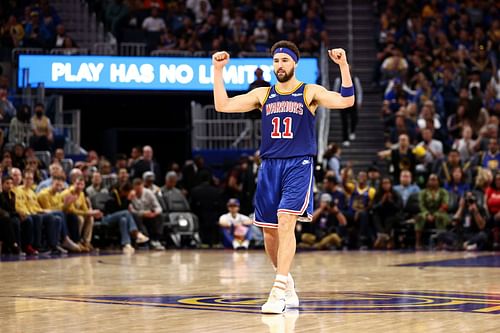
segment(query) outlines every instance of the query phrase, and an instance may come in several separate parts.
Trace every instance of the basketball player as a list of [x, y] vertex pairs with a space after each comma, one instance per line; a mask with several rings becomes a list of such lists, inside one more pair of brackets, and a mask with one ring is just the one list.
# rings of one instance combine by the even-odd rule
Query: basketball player
[[255, 197], [255, 215], [254, 224], [263, 228], [266, 251], [272, 262], [277, 274], [267, 302], [262, 307], [262, 313], [283, 313], [286, 307], [296, 307], [300, 304], [295, 292], [293, 280], [289, 272], [296, 248], [296, 242], [294, 234], [296, 220], [311, 221], [313, 209], [313, 157], [316, 153], [315, 112], [320, 105], [330, 109], [340, 109], [352, 106], [355, 100], [351, 78], [344, 49], [333, 49], [328, 51], [330, 58], [340, 67], [342, 82], [341, 93], [329, 91], [322, 86], [300, 82], [294, 75], [301, 55], [296, 45], [287, 41], [280, 41], [273, 45], [271, 52], [273, 58], [274, 72], [278, 81], [274, 86], [257, 88], [245, 94], [229, 98], [224, 85], [223, 76], [223, 68], [229, 61], [229, 53], [222, 51], [214, 54], [212, 60], [214, 67], [214, 93], [215, 109], [219, 112], [246, 112], [256, 109], [262, 110], [262, 140], [260, 149], [262, 160], [258, 176], [258, 182]]

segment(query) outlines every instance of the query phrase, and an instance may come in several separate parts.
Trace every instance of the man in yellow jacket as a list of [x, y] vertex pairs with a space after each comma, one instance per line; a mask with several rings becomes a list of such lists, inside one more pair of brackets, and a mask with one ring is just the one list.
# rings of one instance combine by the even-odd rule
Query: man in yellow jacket
[[90, 209], [84, 194], [85, 184], [83, 176], [79, 176], [74, 181], [72, 185], [61, 193], [63, 200], [63, 211], [67, 214], [72, 214], [78, 216], [79, 227], [78, 231], [80, 238], [80, 247], [82, 247], [83, 251], [91, 251], [93, 248], [91, 244], [92, 234], [94, 221], [93, 218], [101, 218], [103, 214], [100, 210]]
[[[45, 188], [39, 192], [36, 198], [40, 207], [45, 211], [60, 218], [62, 222], [61, 225], [61, 238], [63, 241], [62, 245], [66, 249], [72, 252], [81, 252], [82, 248], [70, 239], [68, 228], [71, 226], [78, 231], [78, 220], [76, 216], [66, 216], [63, 211], [63, 199], [60, 192], [63, 191], [65, 179], [64, 174], [56, 174], [58, 175], [53, 175], [50, 187]], [[25, 178], [25, 188], [30, 180]], [[79, 241], [79, 238], [75, 239]]]

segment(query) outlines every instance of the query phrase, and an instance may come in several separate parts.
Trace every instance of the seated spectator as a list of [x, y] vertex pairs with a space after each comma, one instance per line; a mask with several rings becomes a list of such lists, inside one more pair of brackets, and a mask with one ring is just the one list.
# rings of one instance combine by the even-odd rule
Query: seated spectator
[[404, 77], [408, 69], [408, 63], [403, 54], [401, 50], [397, 48], [394, 48], [390, 56], [385, 59], [381, 65], [381, 70], [384, 80], [389, 80], [398, 77]]
[[56, 33], [55, 37], [52, 41], [51, 44], [51, 48], [76, 48], [78, 47], [76, 43], [71, 37], [66, 34], [66, 30], [63, 24], [59, 24], [56, 28]]
[[191, 211], [190, 206], [186, 198], [180, 190], [176, 188], [177, 182], [177, 175], [174, 171], [170, 171], [166, 174], [165, 181], [165, 185], [161, 189], [161, 195], [164, 201], [169, 212], [180, 212]]
[[163, 18], [159, 17], [159, 9], [155, 7], [154, 7], [152, 8], [151, 9], [151, 16], [147, 17], [143, 22], [142, 25], [142, 29], [148, 32], [158, 32], [165, 31], [166, 29], [165, 20], [164, 22]]
[[102, 178], [101, 173], [97, 171], [93, 173], [92, 178], [92, 183], [85, 190], [85, 192], [88, 197], [92, 197], [98, 193], [103, 193], [107, 194], [108, 193], [108, 189], [103, 186]]
[[0, 85], [0, 121], [9, 123], [16, 115], [17, 112], [16, 109], [12, 103], [8, 98], [8, 90], [7, 86], [2, 85], [1, 87]]
[[230, 248], [237, 249], [241, 248], [248, 249], [252, 235], [252, 230], [251, 226], [253, 222], [248, 216], [240, 214], [239, 211], [240, 203], [238, 199], [232, 198], [227, 203], [228, 214], [227, 213], [219, 217], [219, 225], [221, 229], [223, 237], [223, 244], [225, 248]]
[[32, 234], [32, 226], [29, 222], [25, 223], [21, 226], [19, 215], [16, 211], [15, 206], [15, 196], [12, 192], [13, 182], [11, 176], [5, 176], [1, 178], [2, 186], [2, 191], [0, 194], [0, 235], [3, 242], [3, 248], [2, 253], [10, 253], [15, 255], [19, 255], [23, 254], [20, 247], [24, 246], [26, 250], [28, 250], [31, 255], [38, 253], [32, 248], [30, 243], [22, 243], [21, 234]]
[[28, 144], [31, 133], [31, 124], [30, 126], [31, 110], [28, 105], [24, 104], [12, 119], [10, 122], [9, 129], [8, 141], [11, 143], [17, 143]]
[[441, 231], [445, 231], [450, 219], [448, 213], [448, 193], [445, 189], [440, 187], [439, 180], [436, 174], [431, 174], [428, 178], [427, 183], [427, 187], [419, 193], [419, 198], [420, 212], [417, 216], [415, 227], [416, 245], [417, 250], [422, 250], [422, 235], [425, 228], [437, 229]]
[[488, 228], [492, 230], [493, 234], [493, 246], [494, 250], [500, 250], [500, 172], [497, 172], [491, 185], [486, 190], [485, 200], [486, 206], [490, 215], [490, 219], [488, 223]]
[[468, 125], [464, 125], [462, 132], [462, 138], [455, 140], [454, 145], [453, 143], [452, 149], [455, 149], [459, 152], [461, 161], [466, 161], [471, 160], [475, 152], [476, 141], [472, 139], [472, 133], [473, 135], [472, 128]]
[[412, 174], [415, 172], [416, 162], [416, 158], [410, 146], [409, 137], [405, 134], [401, 134], [399, 137], [399, 143], [397, 148], [392, 149], [379, 152], [378, 155], [381, 158], [385, 158], [390, 157], [390, 171], [392, 171], [393, 178], [396, 185], [399, 181], [400, 172], [403, 170], [409, 170]]
[[458, 197], [462, 197], [464, 196], [466, 192], [471, 190], [470, 185], [469, 183], [465, 182], [465, 179], [463, 171], [461, 167], [453, 167], [452, 172], [451, 181], [445, 183], [444, 187], [447, 191], [451, 193], [455, 193]]
[[430, 170], [435, 161], [441, 159], [443, 156], [443, 146], [442, 142], [437, 140], [433, 139], [433, 133], [432, 129], [428, 128], [424, 128], [421, 133], [422, 133], [422, 141], [417, 145], [425, 148], [425, 155], [423, 161], [425, 166]]
[[[339, 248], [342, 244], [342, 237], [347, 237], [347, 229], [346, 231], [347, 221], [344, 215], [346, 207], [344, 194], [336, 188], [337, 182], [332, 176], [329, 182], [334, 186], [327, 191], [321, 194], [319, 202], [319, 207], [313, 212], [312, 223], [305, 223], [301, 224], [302, 227], [301, 242], [297, 245], [302, 248], [312, 248], [320, 250], [328, 249], [333, 246]], [[334, 199], [330, 193], [336, 197]]]
[[394, 229], [402, 218], [403, 201], [397, 191], [393, 188], [391, 179], [387, 177], [384, 177], [376, 194], [374, 199], [373, 210], [373, 220], [377, 233], [377, 237], [373, 246], [376, 249], [390, 249], [394, 248]]
[[9, 175], [11, 170], [13, 166], [12, 161], [12, 153], [8, 151], [4, 151], [2, 156], [3, 156], [0, 167], [0, 175]]
[[470, 160], [465, 161], [465, 163], [461, 163], [459, 151], [453, 149], [448, 152], [447, 158], [440, 161], [436, 162], [433, 169], [433, 173], [437, 174], [439, 179], [441, 183], [450, 183], [452, 180], [452, 170], [457, 167], [461, 168], [464, 175], [464, 179], [466, 183], [472, 183], [472, 169]]
[[373, 188], [375, 189], [379, 188], [381, 180], [381, 176], [379, 168], [374, 164], [369, 167], [367, 171], [368, 179], [368, 186]]
[[154, 184], [155, 180], [155, 174], [151, 171], [146, 171], [145, 173], [144, 171], [143, 177], [144, 187], [150, 190], [155, 194], [159, 194], [160, 192], [160, 187]]
[[100, 210], [90, 209], [84, 194], [85, 184], [83, 176], [79, 176], [73, 180], [72, 185], [61, 193], [64, 202], [63, 211], [67, 214], [77, 215], [79, 226], [78, 240], [83, 251], [88, 252], [93, 250], [93, 247], [91, 243], [94, 222], [94, 218], [100, 219], [102, 217], [102, 213]]
[[346, 186], [346, 192], [350, 193], [350, 197], [348, 201], [347, 210], [345, 215], [348, 221], [349, 237], [349, 246], [356, 248], [363, 245], [363, 244], [371, 246], [373, 243], [374, 233], [370, 225], [369, 212], [372, 206], [376, 190], [367, 185], [367, 173], [364, 171], [359, 171], [356, 183], [348, 183]]
[[[72, 252], [78, 253], [82, 251], [82, 248], [71, 239], [69, 230], [71, 229], [74, 233], [77, 233], [79, 226], [78, 218], [74, 215], [64, 215], [63, 208], [64, 203], [60, 192], [64, 189], [65, 179], [64, 174], [53, 174], [51, 185], [40, 191], [37, 195], [37, 200], [40, 207], [44, 211], [57, 216], [61, 219], [62, 223], [61, 230], [60, 239], [62, 239], [62, 247]], [[79, 238], [75, 236], [74, 239], [78, 243]]]
[[151, 239], [150, 243], [150, 247], [155, 250], [166, 250], [160, 242], [163, 232], [163, 226], [161, 217], [162, 209], [155, 194], [150, 190], [144, 187], [143, 179], [137, 178], [133, 180], [133, 191], [131, 195], [131, 202], [129, 209], [133, 214], [141, 230], [144, 230], [144, 225], [147, 229], [149, 238]]
[[114, 226], [118, 225], [121, 237], [120, 238], [123, 252], [127, 254], [133, 254], [135, 251], [131, 244], [131, 237], [135, 239], [137, 244], [142, 244], [148, 242], [149, 238], [139, 231], [133, 216], [128, 209], [130, 203], [129, 199], [132, 188], [130, 184], [127, 183], [120, 187], [112, 189], [109, 198], [105, 204], [104, 216], [102, 219], [102, 224], [109, 226]]
[[402, 199], [403, 207], [405, 207], [408, 201], [408, 199], [413, 193], [417, 193], [420, 192], [420, 187], [412, 183], [412, 175], [410, 171], [406, 170], [405, 170], [401, 172], [400, 177], [400, 181], [399, 185], [395, 185], [394, 187], [394, 191], [395, 191], [400, 195]]
[[493, 171], [499, 169], [500, 163], [500, 154], [498, 142], [498, 139], [494, 138], [493, 138], [489, 140], [488, 150], [482, 157], [481, 165], [483, 168], [487, 168]]
[[35, 106], [35, 115], [31, 119], [31, 127], [33, 134], [30, 139], [30, 146], [39, 151], [42, 150], [50, 150], [51, 146], [53, 142], [53, 129], [49, 118], [44, 115], [45, 108], [42, 103], [37, 103]]
[[151, 171], [154, 173], [156, 181], [159, 181], [161, 173], [160, 172], [160, 167], [158, 163], [153, 159], [153, 150], [151, 146], [144, 146], [142, 150], [142, 158], [138, 159], [131, 167], [130, 176], [133, 178], [142, 177], [146, 171]]
[[[30, 220], [33, 225], [34, 229], [33, 248], [40, 251], [42, 248], [42, 234], [45, 234], [46, 244], [49, 250], [52, 255], [58, 255], [68, 253], [65, 249], [59, 246], [59, 240], [61, 235], [62, 223], [65, 222], [59, 215], [43, 210], [39, 204], [35, 193], [32, 188], [34, 177], [33, 172], [29, 171], [25, 171], [24, 182], [19, 169], [12, 168], [12, 176], [14, 183], [17, 187], [13, 188], [16, 198], [16, 211], [19, 213], [21, 221]], [[22, 186], [20, 184], [23, 180]]]
[[24, 149], [24, 145], [21, 143], [16, 143], [13, 148], [11, 158], [12, 156], [12, 163], [13, 167], [19, 168], [20, 170], [24, 170], [26, 166], [25, 164]]
[[324, 154], [324, 161], [326, 162], [326, 166], [325, 170], [331, 170], [333, 171], [338, 183], [342, 182], [341, 181], [340, 168], [341, 170], [341, 154], [342, 150], [341, 149], [337, 144], [333, 143], [332, 143], [328, 145], [327, 150]]
[[125, 168], [121, 168], [118, 170], [117, 179], [117, 183], [115, 186], [119, 188], [121, 186], [122, 186], [127, 183], [130, 183], [129, 178], [129, 174], [127, 169]]
[[[50, 177], [44, 180], [37, 185], [36, 190], [37, 193], [41, 192], [42, 190], [51, 186], [52, 184], [53, 178], [55, 175], [59, 175], [64, 174], [64, 172], [60, 164], [56, 163], [52, 163], [49, 167], [49, 173]], [[65, 187], [66, 189], [67, 185], [64, 181], [64, 189]]]
[[2, 39], [2, 44], [11, 48], [17, 48], [21, 46], [25, 33], [24, 29], [22, 24], [18, 23], [17, 19], [15, 15], [10, 15], [6, 23], [2, 28], [3, 32]]
[[446, 242], [450, 243], [450, 239], [455, 248], [469, 250], [482, 250], [486, 249], [488, 239], [488, 235], [486, 227], [487, 215], [485, 208], [478, 203], [478, 199], [473, 192], [468, 191], [459, 201], [459, 208], [452, 220], [454, 228], [452, 232], [448, 232], [447, 234], [439, 238], [444, 238]]

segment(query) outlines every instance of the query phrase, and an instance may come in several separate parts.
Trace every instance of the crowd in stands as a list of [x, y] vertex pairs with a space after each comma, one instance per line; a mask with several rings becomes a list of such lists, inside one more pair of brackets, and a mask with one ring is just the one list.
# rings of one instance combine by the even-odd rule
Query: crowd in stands
[[[397, 226], [404, 220], [411, 221], [417, 248], [422, 247], [422, 236], [427, 229], [434, 232], [432, 239], [444, 247], [473, 249], [500, 248], [499, 221], [498, 168], [500, 161], [498, 134], [500, 111], [500, 9], [496, 1], [395, 1], [373, 1], [379, 20], [377, 35], [377, 61], [372, 84], [383, 92], [381, 115], [385, 130], [386, 149], [378, 154], [380, 159], [387, 161], [389, 178], [385, 178], [373, 186], [375, 195], [363, 190], [352, 191], [348, 186], [346, 167], [342, 168], [336, 160], [328, 162], [335, 181], [342, 184], [348, 197], [357, 197], [356, 191], [364, 193], [363, 200], [368, 203], [369, 227], [362, 237], [369, 239], [368, 245], [393, 247], [398, 240], [397, 229], [407, 229], [409, 225]], [[335, 146], [327, 152], [328, 159], [339, 160], [339, 148]], [[356, 213], [360, 229], [366, 224], [364, 213]], [[358, 175], [356, 188], [363, 185], [364, 175]]]
[[[305, 56], [317, 53], [320, 49], [321, 42], [327, 40], [322, 13], [322, 5], [318, 0], [298, 1], [292, 0], [288, 1], [278, 0], [257, 2], [245, 0], [237, 1], [179, 0], [175, 1], [111, 0], [88, 0], [90, 10], [96, 13], [98, 19], [119, 43], [126, 42], [145, 43], [149, 52], [156, 50], [178, 50], [205, 55], [215, 50], [225, 49], [235, 55], [241, 52], [267, 52], [273, 43], [281, 39], [293, 41], [298, 45]], [[0, 45], [2, 56], [8, 59], [13, 48], [41, 48], [45, 49], [70, 48], [78, 48], [78, 43], [66, 31], [64, 20], [48, 0], [20, 0], [0, 3]]]
[[194, 52], [201, 51], [205, 53], [223, 49], [235, 54], [242, 52], [267, 52], [275, 41], [283, 39], [295, 42], [305, 54], [319, 52], [321, 41], [326, 39], [320, 2], [315, 0], [303, 1], [285, 1], [281, 0], [267, 1], [228, 1], [189, 0], [167, 1], [160, 0], [152, 1], [102, 1], [94, 0], [90, 2], [93, 9], [99, 13], [107, 28], [121, 42], [147, 42], [149, 50], [178, 50]]

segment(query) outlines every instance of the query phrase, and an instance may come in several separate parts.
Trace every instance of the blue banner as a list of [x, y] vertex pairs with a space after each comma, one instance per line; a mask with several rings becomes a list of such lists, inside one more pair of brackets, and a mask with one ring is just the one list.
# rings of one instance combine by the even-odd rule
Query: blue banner
[[[34, 87], [43, 82], [47, 89], [99, 89], [122, 90], [163, 90], [186, 91], [209, 91], [213, 89], [213, 70], [210, 58], [158, 57], [83, 56], [25, 55], [19, 55], [19, 64], [18, 86], [22, 87], [24, 82]], [[224, 79], [227, 90], [238, 91], [248, 91], [249, 84], [255, 80], [254, 72], [257, 67], [262, 68], [265, 80], [275, 84], [276, 80], [273, 70], [272, 58], [233, 58], [224, 69]], [[307, 83], [316, 83], [318, 76], [318, 69], [317, 58], [304, 58], [299, 61], [296, 74], [298, 79]]]

